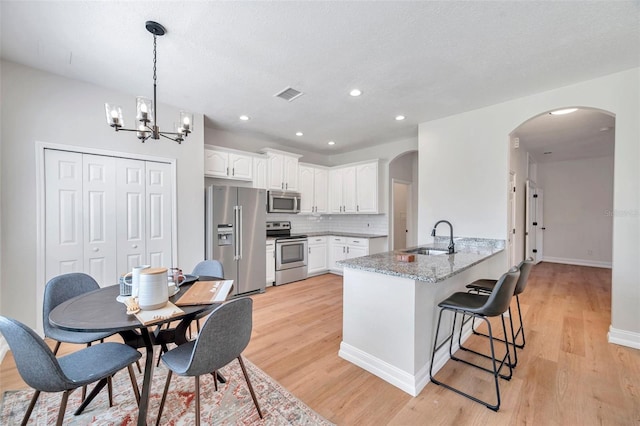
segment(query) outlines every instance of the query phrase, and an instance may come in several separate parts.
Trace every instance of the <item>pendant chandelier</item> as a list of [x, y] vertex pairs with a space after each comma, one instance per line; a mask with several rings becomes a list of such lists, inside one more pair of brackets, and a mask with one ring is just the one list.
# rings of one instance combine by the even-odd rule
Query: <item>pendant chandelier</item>
[[136, 121], [139, 123], [136, 129], [129, 129], [123, 128], [124, 124], [121, 106], [112, 104], [105, 103], [106, 117], [107, 123], [117, 131], [127, 131], [136, 132], [137, 136], [143, 143], [149, 138], [157, 140], [163, 137], [174, 141], [180, 144], [191, 132], [191, 127], [193, 124], [193, 114], [186, 111], [180, 111], [179, 122], [174, 124], [174, 132], [168, 132], [160, 131], [157, 122], [156, 84], [157, 80], [156, 71], [156, 38], [165, 34], [167, 30], [160, 24], [153, 21], [147, 21], [145, 25], [147, 30], [153, 35], [153, 100], [140, 96], [136, 97]]

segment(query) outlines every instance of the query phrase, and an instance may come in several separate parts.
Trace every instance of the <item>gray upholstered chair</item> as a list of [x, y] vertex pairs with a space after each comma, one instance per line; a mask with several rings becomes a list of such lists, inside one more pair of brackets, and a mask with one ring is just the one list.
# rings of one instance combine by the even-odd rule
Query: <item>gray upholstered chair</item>
[[68, 399], [71, 392], [79, 387], [98, 382], [92, 391], [74, 414], [80, 414], [106, 384], [108, 379], [123, 368], [127, 367], [136, 399], [139, 402], [139, 392], [131, 365], [141, 357], [140, 353], [134, 349], [121, 343], [109, 342], [85, 348], [62, 357], [57, 358], [43, 340], [33, 330], [16, 320], [0, 316], [0, 331], [4, 336], [13, 354], [17, 368], [23, 380], [36, 390], [21, 424], [26, 425], [41, 392], [64, 392], [58, 414], [57, 425], [62, 425]]
[[49, 322], [49, 314], [55, 307], [72, 298], [100, 288], [97, 282], [89, 275], [82, 273], [68, 273], [51, 278], [45, 288], [43, 304], [43, 326], [45, 336], [57, 341], [53, 353], [56, 354], [62, 342], [80, 344], [89, 344], [92, 342], [101, 340], [114, 334], [110, 332], [91, 333], [71, 331], [61, 329], [54, 326]]
[[246, 370], [241, 354], [249, 343], [252, 329], [252, 300], [248, 298], [240, 298], [225, 303], [216, 308], [205, 322], [197, 339], [182, 345], [163, 354], [161, 359], [169, 369], [160, 406], [156, 425], [160, 424], [163, 409], [173, 372], [182, 376], [195, 377], [195, 411], [196, 425], [200, 425], [200, 395], [199, 376], [205, 374], [213, 374], [217, 389], [216, 372], [221, 368], [228, 364], [234, 359], [238, 360], [260, 418], [264, 418]]
[[[92, 342], [101, 341], [115, 333], [110, 332], [97, 332], [93, 333], [64, 330], [53, 326], [49, 321], [49, 314], [56, 307], [62, 303], [74, 297], [99, 289], [99, 284], [89, 275], [82, 273], [68, 273], [51, 278], [45, 288], [43, 304], [43, 320], [44, 336], [57, 341], [52, 354], [56, 355], [62, 342], [77, 344], [85, 344], [90, 347]], [[109, 402], [112, 404], [112, 385], [109, 378], [108, 385]], [[86, 387], [82, 387], [82, 400], [86, 395]]]
[[[440, 309], [432, 351], [431, 363], [429, 371], [431, 381], [483, 405], [497, 412], [500, 404], [499, 378], [510, 379], [512, 375], [512, 367], [509, 343], [505, 341], [505, 354], [500, 360], [495, 356], [494, 339], [489, 317], [500, 317], [504, 334], [506, 337], [506, 326], [503, 313], [507, 311], [514, 293], [520, 271], [514, 267], [500, 277], [491, 293], [487, 295], [464, 292], [457, 292], [438, 304]], [[433, 364], [436, 351], [449, 340], [449, 354], [451, 359], [477, 368], [487, 372], [493, 376], [496, 394], [496, 403], [492, 404], [434, 378], [433, 373]], [[453, 354], [453, 342], [456, 326], [457, 314], [461, 314], [464, 322], [464, 317], [468, 315], [483, 320], [487, 324], [489, 340], [491, 365], [490, 369], [483, 366], [458, 357]], [[442, 316], [445, 311], [454, 312], [451, 331], [444, 342], [439, 343], [438, 338]], [[508, 367], [509, 375], [502, 375], [501, 371], [504, 366]], [[458, 342], [462, 333], [462, 326], [459, 326]], [[482, 356], [486, 355], [475, 351], [470, 351]]]
[[194, 268], [192, 274], [197, 275], [217, 277], [224, 277], [223, 267], [220, 261], [214, 260], [205, 260], [198, 263]]

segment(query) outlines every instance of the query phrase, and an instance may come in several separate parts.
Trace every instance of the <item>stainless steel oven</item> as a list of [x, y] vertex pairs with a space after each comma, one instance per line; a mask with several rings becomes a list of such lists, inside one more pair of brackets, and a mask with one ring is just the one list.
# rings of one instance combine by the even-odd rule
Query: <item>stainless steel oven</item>
[[287, 221], [279, 222], [267, 222], [267, 236], [276, 237], [275, 246], [275, 285], [280, 285], [307, 278], [307, 267], [308, 239], [306, 235], [291, 235], [290, 230], [291, 224]]
[[287, 191], [268, 191], [267, 204], [267, 213], [300, 213], [300, 206], [301, 194], [297, 192]]
[[280, 238], [276, 239], [276, 270], [275, 285], [279, 285], [308, 278], [307, 277], [307, 249], [308, 241], [307, 237], [290, 237], [284, 239]]

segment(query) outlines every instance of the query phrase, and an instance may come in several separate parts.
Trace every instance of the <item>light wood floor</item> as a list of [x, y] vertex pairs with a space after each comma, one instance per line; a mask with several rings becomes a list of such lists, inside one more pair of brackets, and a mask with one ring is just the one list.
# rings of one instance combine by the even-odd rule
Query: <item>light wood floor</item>
[[[519, 362], [510, 381], [501, 380], [502, 406], [497, 413], [432, 383], [414, 398], [369, 373], [338, 357], [342, 322], [342, 277], [327, 274], [301, 282], [269, 288], [266, 293], [254, 296], [254, 328], [251, 342], [244, 355], [316, 411], [338, 425], [473, 425], [477, 424], [506, 425], [625, 425], [640, 424], [640, 351], [607, 343], [607, 333], [610, 322], [611, 270], [543, 263], [533, 268], [527, 289], [521, 296], [527, 340], [526, 348], [519, 352]], [[437, 376], [489, 397], [493, 386], [487, 374], [450, 361]], [[0, 390], [25, 388], [9, 354], [0, 366]], [[471, 337], [471, 346], [484, 343], [483, 338]]]

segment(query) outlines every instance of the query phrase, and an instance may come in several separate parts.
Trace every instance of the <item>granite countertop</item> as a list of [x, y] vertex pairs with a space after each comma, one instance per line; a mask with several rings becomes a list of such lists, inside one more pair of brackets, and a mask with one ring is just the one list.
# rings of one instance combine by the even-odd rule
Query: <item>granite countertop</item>
[[[421, 281], [434, 283], [442, 281], [471, 267], [503, 251], [505, 247], [505, 240], [471, 238], [454, 238], [455, 248], [455, 253], [451, 255], [446, 254], [436, 255], [415, 255], [415, 262], [403, 262], [396, 260], [396, 256], [411, 248], [387, 252], [340, 261], [336, 264], [344, 267], [411, 279]], [[419, 246], [434, 249], [447, 250], [449, 238], [437, 237], [436, 242]]]
[[342, 237], [363, 238], [382, 238], [387, 237], [387, 235], [377, 234], [356, 233], [348, 232], [321, 231], [319, 232], [312, 232], [306, 233], [309, 237], [326, 236], [338, 236]]

